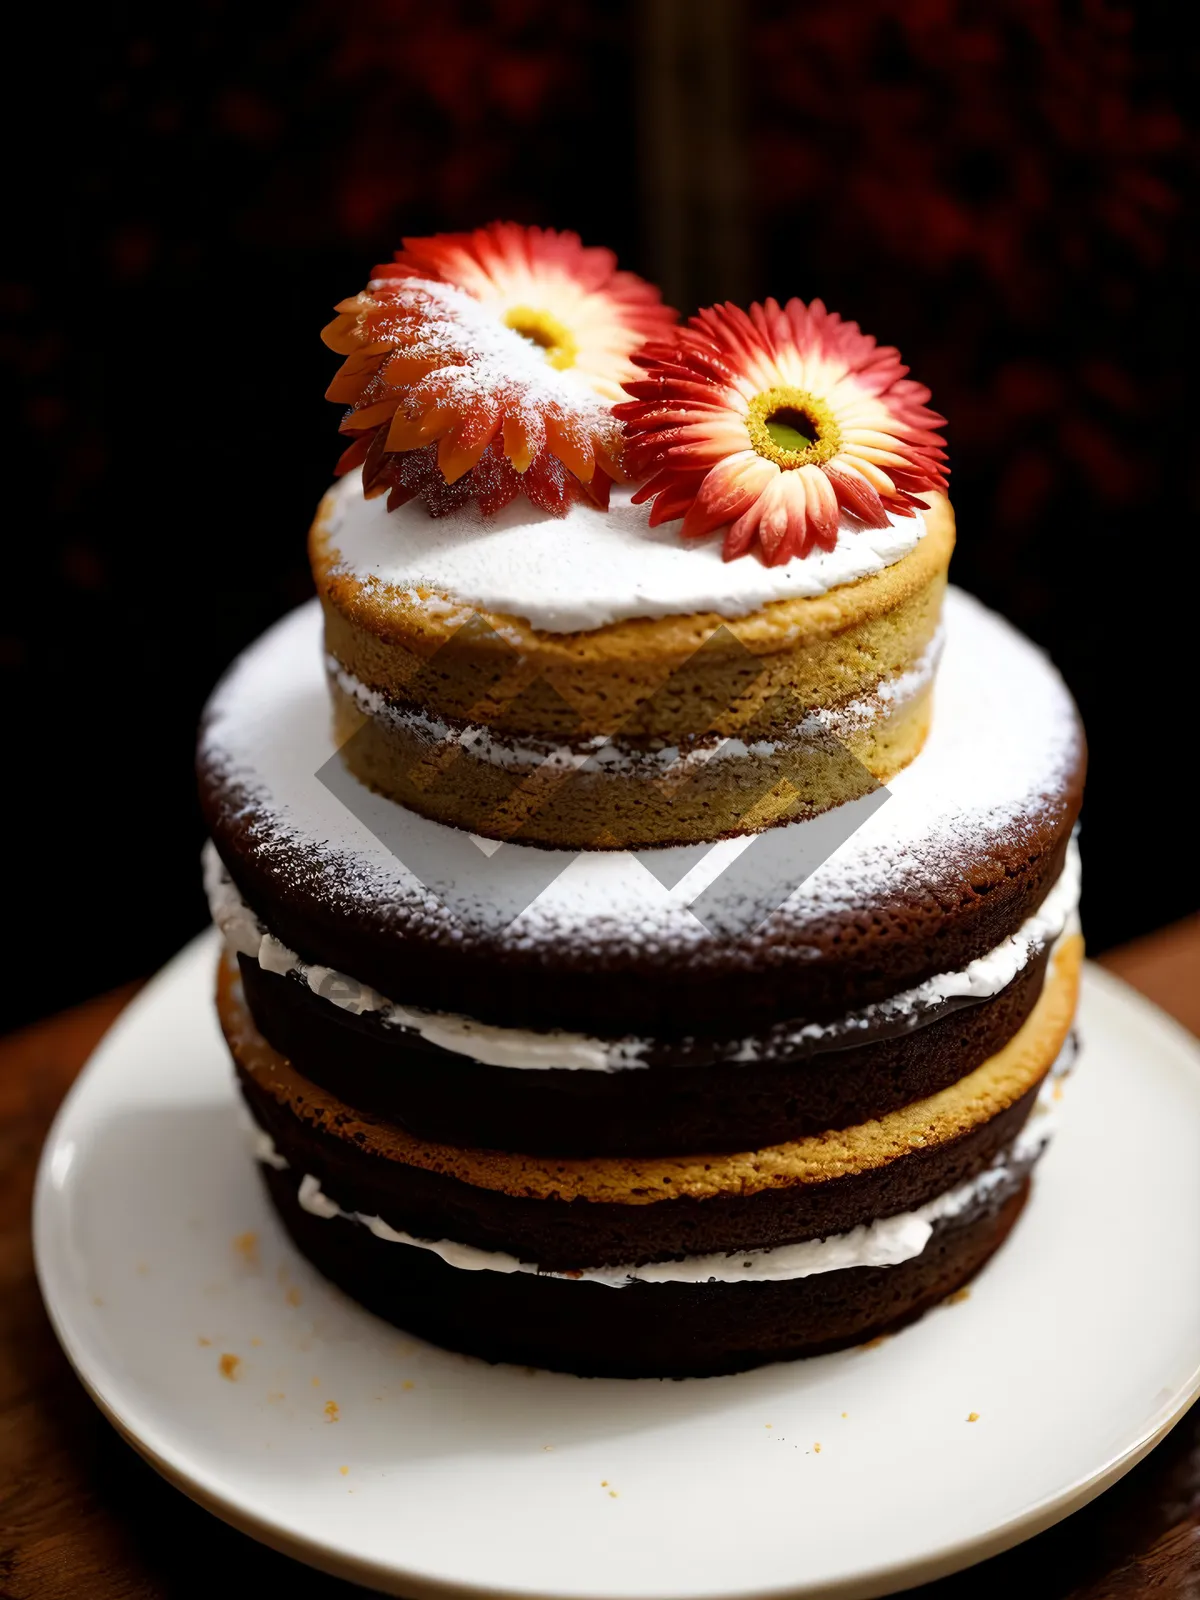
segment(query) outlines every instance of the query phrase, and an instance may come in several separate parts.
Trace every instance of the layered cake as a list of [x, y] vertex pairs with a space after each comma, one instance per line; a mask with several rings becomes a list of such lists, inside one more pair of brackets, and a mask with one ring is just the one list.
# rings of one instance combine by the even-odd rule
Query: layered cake
[[901, 1326], [963, 1285], [1004, 1240], [1020, 1213], [1070, 1065], [1079, 970], [1077, 823], [1085, 749], [1070, 695], [1037, 649], [945, 579], [955, 536], [937, 417], [897, 356], [815, 303], [713, 308], [677, 326], [652, 288], [571, 236], [498, 225], [468, 235], [409, 241], [340, 312], [325, 337], [346, 359], [332, 387], [350, 444], [309, 535], [317, 598], [276, 625], [235, 664], [209, 702], [199, 744], [206, 887], [224, 943], [216, 997], [268, 1193], [300, 1251], [361, 1304], [417, 1334], [470, 1354], [587, 1374], [697, 1376], [835, 1349]]

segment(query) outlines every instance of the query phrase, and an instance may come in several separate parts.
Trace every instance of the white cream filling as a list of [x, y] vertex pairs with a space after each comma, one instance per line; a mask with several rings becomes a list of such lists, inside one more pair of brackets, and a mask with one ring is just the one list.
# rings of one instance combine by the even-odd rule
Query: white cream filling
[[255, 1160], [276, 1170], [287, 1170], [289, 1166], [288, 1160], [278, 1152], [270, 1135], [255, 1122], [247, 1112], [247, 1139], [250, 1151]]
[[[1071, 839], [1061, 874], [1036, 911], [1007, 939], [960, 970], [936, 975], [897, 995], [868, 1006], [833, 1023], [809, 1024], [786, 1032], [786, 1043], [848, 1035], [957, 999], [983, 999], [993, 997], [1007, 987], [1039, 951], [1054, 944], [1066, 932], [1077, 932], [1081, 881], [1081, 866], [1077, 842]], [[732, 1059], [755, 1060], [761, 1053], [761, 1041], [751, 1038]], [[773, 1050], [785, 1042], [783, 1035], [772, 1035]]]
[[[620, 734], [595, 736], [577, 743], [522, 744], [498, 737], [488, 726], [472, 724], [457, 728], [419, 709], [397, 707], [350, 672], [333, 655], [326, 655], [326, 672], [364, 715], [411, 729], [420, 739], [435, 745], [458, 744], [475, 759], [508, 769], [548, 767], [567, 770], [587, 764], [613, 771], [637, 770], [676, 776], [680, 771], [716, 760], [770, 757], [780, 749], [780, 740], [759, 740], [748, 743], [734, 735], [682, 750], [676, 745], [645, 751], [621, 742]], [[940, 626], [927, 647], [906, 671], [880, 681], [871, 693], [836, 707], [814, 709], [797, 724], [789, 736], [789, 743], [824, 734], [843, 737], [867, 728], [917, 698], [932, 684], [944, 644], [944, 628]]]
[[[1074, 1047], [1069, 1041], [1045, 1080], [1029, 1117], [1013, 1144], [981, 1173], [918, 1209], [865, 1224], [846, 1233], [775, 1248], [699, 1256], [647, 1264], [583, 1269], [572, 1272], [547, 1272], [510, 1254], [485, 1250], [451, 1241], [422, 1239], [390, 1226], [381, 1217], [345, 1211], [325, 1193], [312, 1174], [303, 1175], [297, 1197], [302, 1208], [315, 1217], [356, 1221], [381, 1240], [430, 1251], [454, 1268], [540, 1275], [621, 1288], [634, 1283], [720, 1283], [788, 1281], [848, 1268], [898, 1265], [923, 1253], [937, 1223], [953, 1218], [1015, 1182], [1043, 1151], [1057, 1124], [1061, 1080], [1073, 1062]], [[279, 1169], [288, 1167], [263, 1129], [252, 1124], [252, 1149], [257, 1159]]]
[[[486, 1065], [516, 1069], [619, 1070], [643, 1065], [650, 1041], [636, 1037], [607, 1039], [561, 1030], [543, 1031], [484, 1023], [463, 1015], [420, 1010], [390, 1001], [369, 986], [329, 967], [307, 963], [271, 934], [247, 906], [226, 871], [211, 841], [203, 852], [204, 881], [211, 914], [230, 951], [254, 959], [268, 972], [299, 977], [316, 994], [353, 1014], [374, 1013], [386, 1023], [415, 1032], [432, 1045]], [[744, 1062], [787, 1052], [807, 1041], [853, 1035], [874, 1025], [896, 1021], [951, 999], [985, 999], [1002, 991], [1034, 956], [1071, 926], [1080, 900], [1080, 866], [1077, 846], [1072, 840], [1062, 873], [1037, 910], [1009, 938], [959, 971], [938, 974], [905, 991], [830, 1023], [785, 1025], [734, 1044], [725, 1059]]]

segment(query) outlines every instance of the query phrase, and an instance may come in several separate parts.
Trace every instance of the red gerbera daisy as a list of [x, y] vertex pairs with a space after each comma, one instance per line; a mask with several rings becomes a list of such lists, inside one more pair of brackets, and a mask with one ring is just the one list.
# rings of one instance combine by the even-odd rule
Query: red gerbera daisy
[[610, 404], [625, 397], [622, 382], [637, 372], [631, 358], [649, 335], [663, 332], [675, 320], [656, 289], [631, 273], [618, 271], [611, 251], [584, 247], [576, 235], [499, 223], [472, 233], [407, 240], [394, 261], [376, 268], [366, 291], [338, 306], [339, 316], [324, 331], [325, 342], [347, 357], [327, 396], [350, 406], [340, 427], [356, 439], [339, 464], [341, 472], [363, 462], [366, 493], [390, 491], [390, 507], [422, 494], [435, 514], [473, 498], [493, 512], [524, 489], [537, 504], [556, 511], [583, 489], [602, 505], [620, 469], [621, 430]]
[[699, 537], [727, 525], [723, 554], [728, 561], [756, 547], [765, 564], [781, 564], [814, 548], [833, 549], [842, 511], [875, 528], [924, 508], [920, 493], [946, 488], [945, 445], [937, 430], [946, 420], [926, 407], [930, 391], [909, 378], [899, 356], [815, 301], [808, 306], [794, 298], [782, 308], [772, 299], [747, 311], [728, 304], [701, 311], [667, 341], [648, 345], [636, 359], [647, 375], [624, 386], [634, 399], [615, 408], [629, 429], [624, 464], [636, 476], [652, 474], [633, 499], [653, 500], [652, 525], [683, 517], [682, 536]]

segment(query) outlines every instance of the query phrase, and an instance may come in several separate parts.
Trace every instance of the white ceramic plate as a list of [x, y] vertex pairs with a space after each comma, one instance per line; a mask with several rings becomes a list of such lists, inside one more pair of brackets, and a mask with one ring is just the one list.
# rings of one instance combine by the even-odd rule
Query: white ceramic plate
[[779, 1595], [874, 1596], [952, 1571], [1030, 1536], [1091, 1498], [1145, 1455], [1200, 1391], [1200, 1051], [1179, 1029], [1113, 979], [1089, 970], [1082, 1005], [1083, 1058], [1067, 1086], [1064, 1127], [1040, 1168], [1033, 1199], [1010, 1242], [963, 1299], [879, 1345], [730, 1378], [679, 1382], [586, 1380], [478, 1362], [431, 1348], [374, 1319], [324, 1283], [296, 1254], [269, 1212], [240, 1133], [231, 1075], [209, 1004], [216, 943], [206, 935], [184, 951], [124, 1013], [66, 1099], [45, 1149], [34, 1208], [38, 1272], [55, 1329], [84, 1383], [121, 1432], [180, 1488], [243, 1530], [318, 1567], [396, 1594], [553, 1596], [571, 1600], [661, 1600]]

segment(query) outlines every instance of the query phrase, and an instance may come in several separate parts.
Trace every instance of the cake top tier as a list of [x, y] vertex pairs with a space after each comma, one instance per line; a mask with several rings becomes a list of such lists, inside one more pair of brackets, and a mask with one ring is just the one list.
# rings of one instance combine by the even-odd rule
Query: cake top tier
[[672, 526], [651, 527], [645, 507], [632, 504], [630, 489], [614, 489], [608, 510], [575, 500], [560, 518], [519, 499], [489, 518], [472, 503], [450, 515], [432, 519], [422, 504], [412, 501], [389, 513], [384, 498], [364, 498], [360, 473], [347, 474], [329, 495], [322, 535], [332, 571], [341, 572], [368, 587], [376, 584], [422, 596], [426, 607], [440, 597], [494, 614], [524, 619], [535, 629], [554, 633], [588, 631], [626, 619], [708, 613], [736, 619], [776, 600], [817, 596], [892, 565], [914, 549], [926, 532], [923, 516], [889, 517], [883, 528], [872, 528], [843, 513], [834, 547], [782, 565], [767, 566], [754, 559], [723, 562], [719, 535], [686, 545]]

